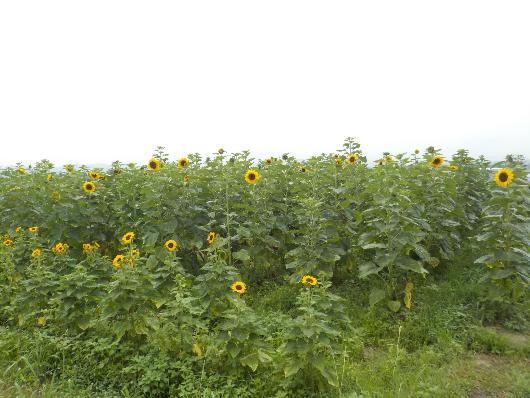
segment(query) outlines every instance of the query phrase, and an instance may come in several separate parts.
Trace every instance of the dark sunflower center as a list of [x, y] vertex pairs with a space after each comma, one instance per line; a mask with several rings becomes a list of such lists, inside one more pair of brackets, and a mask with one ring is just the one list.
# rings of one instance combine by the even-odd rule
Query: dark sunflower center
[[170, 242], [168, 245], [169, 248], [173, 248], [174, 244], [173, 246], [173, 243]]
[[256, 179], [255, 178], [255, 174], [251, 173], [249, 175], [249, 179], [252, 180]]
[[505, 182], [508, 180], [508, 176], [507, 173], [503, 172], [499, 175], [499, 179], [501, 182]]
[[235, 288], [237, 290], [242, 290], [242, 285], [236, 285]]
[[307, 170], [304, 168], [302, 168], [301, 171], [304, 172]]
[[93, 188], [92, 184], [88, 184], [87, 187], [88, 190], [92, 190]]
[[440, 159], [439, 158], [435, 158], [433, 162], [435, 164], [439, 164], [440, 163]]
[[183, 166], [187, 163], [184, 161], [182, 161], [180, 162], [181, 166]]
[[150, 167], [154, 169], [154, 167], [155, 169], [157, 165], [156, 162], [152, 161], [154, 162], [151, 162], [149, 163]]

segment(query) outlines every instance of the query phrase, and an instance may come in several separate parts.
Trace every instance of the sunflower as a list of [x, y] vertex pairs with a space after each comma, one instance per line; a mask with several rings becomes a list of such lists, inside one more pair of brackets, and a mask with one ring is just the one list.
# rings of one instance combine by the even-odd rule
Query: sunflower
[[20, 233], [22, 230], [22, 226], [21, 228], [20, 226], [16, 228], [15, 231], [16, 233]]
[[500, 186], [504, 188], [505, 188], [511, 183], [512, 183], [514, 176], [514, 174], [512, 170], [507, 168], [503, 168], [499, 170], [498, 171], [495, 176], [495, 182]]
[[155, 171], [159, 171], [161, 168], [161, 161], [155, 158], [151, 158], [148, 163], [148, 168], [151, 170]]
[[434, 167], [437, 168], [441, 167], [444, 162], [444, 158], [442, 156], [438, 155], [436, 156], [430, 160], [429, 164]]
[[93, 245], [89, 243], [85, 243], [84, 245], [83, 243], [83, 251], [85, 254], [89, 254], [93, 252], [94, 248], [94, 246]]
[[310, 275], [304, 275], [301, 281], [302, 284], [308, 284], [312, 286], [315, 286], [317, 283], [317, 278], [314, 277]]
[[177, 244], [175, 240], [169, 240], [165, 242], [164, 247], [170, 252], [172, 252], [176, 250], [177, 248]]
[[23, 175], [28, 173], [27, 172], [23, 167], [18, 167], [17, 170], [18, 173]]
[[348, 164], [352, 165], [356, 163], [359, 158], [358, 154], [350, 154], [347, 160]]
[[37, 233], [39, 231], [39, 227], [35, 226], [31, 227], [29, 227], [28, 230], [30, 233]]
[[126, 232], [128, 233], [124, 234], [121, 240], [124, 245], [128, 245], [131, 244], [135, 236], [134, 232]]
[[68, 173], [72, 173], [74, 170], [74, 166], [70, 164], [66, 164], [65, 166], [64, 164], [64, 168]]
[[300, 170], [300, 172], [305, 173], [307, 171], [305, 167], [301, 167]]
[[335, 162], [336, 166], [338, 166], [342, 165], [342, 158], [338, 157], [338, 155], [336, 155], [335, 158]]
[[416, 155], [420, 153], [420, 150], [419, 149], [415, 149], [414, 152]]
[[180, 168], [184, 168], [188, 166], [189, 162], [190, 161], [186, 158], [182, 158], [178, 160], [178, 167]]
[[183, 180], [185, 184], [189, 183], [189, 175], [185, 175], [183, 178]]
[[119, 268], [120, 268], [124, 259], [124, 256], [122, 255], [116, 255], [112, 262], [113, 266], [118, 269]]
[[94, 183], [92, 182], [85, 182], [82, 187], [85, 192], [90, 193], [94, 192], [96, 188]]
[[134, 249], [131, 251], [131, 255], [134, 257], [139, 257], [140, 255], [140, 250], [138, 249]]
[[249, 169], [245, 174], [244, 178], [247, 183], [252, 184], [256, 184], [259, 180], [261, 178], [259, 172], [255, 170], [251, 169]]
[[220, 150], [219, 148], [217, 152], [219, 152], [217, 153], [221, 155], [224, 154], [225, 150], [223, 148], [220, 148]]
[[457, 165], [449, 165], [448, 168], [450, 171], [458, 171], [458, 169], [459, 169]]
[[52, 174], [48, 174], [47, 179], [47, 181], [52, 181], [54, 177]]
[[97, 172], [95, 171], [90, 171], [89, 170], [88, 175], [92, 180], [97, 180], [101, 179], [101, 175]]
[[53, 201], [57, 203], [61, 198], [61, 196], [59, 192], [55, 191], [51, 193], [50, 197]]
[[211, 232], [213, 231], [209, 232], [208, 236], [207, 237], [207, 241], [209, 245], [213, 244], [216, 238], [216, 236], [215, 232]]
[[267, 165], [271, 165], [273, 161], [272, 158], [268, 158], [267, 160], [266, 158], [266, 163]]
[[42, 249], [36, 248], [32, 250], [31, 256], [35, 258], [38, 257], [40, 257], [42, 253], [41, 250]]
[[52, 248], [52, 252], [56, 254], [60, 254], [65, 252], [67, 250], [68, 246], [67, 244], [62, 244], [64, 243], [59, 242]]
[[3, 242], [4, 246], [11, 246], [13, 243], [14, 242], [10, 239], [5, 239]]
[[237, 293], [242, 294], [246, 292], [246, 285], [244, 282], [240, 281], [236, 281], [231, 285], [231, 289], [232, 291]]

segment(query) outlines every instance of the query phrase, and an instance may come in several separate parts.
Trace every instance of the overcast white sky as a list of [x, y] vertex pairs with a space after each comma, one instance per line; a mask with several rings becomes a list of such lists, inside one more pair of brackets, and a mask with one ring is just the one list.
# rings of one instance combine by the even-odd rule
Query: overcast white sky
[[393, 153], [436, 145], [449, 155], [462, 146], [496, 160], [511, 152], [530, 155], [530, 1], [287, 1], [197, 1], [52, 1], [0, 0], [0, 165], [48, 159], [56, 163], [109, 163], [116, 160], [144, 162], [158, 145], [164, 145], [174, 159], [192, 152], [207, 154], [221, 147], [231, 151], [250, 149], [258, 158], [289, 152], [299, 157], [337, 150], [346, 136], [355, 136], [372, 159], [387, 150]]

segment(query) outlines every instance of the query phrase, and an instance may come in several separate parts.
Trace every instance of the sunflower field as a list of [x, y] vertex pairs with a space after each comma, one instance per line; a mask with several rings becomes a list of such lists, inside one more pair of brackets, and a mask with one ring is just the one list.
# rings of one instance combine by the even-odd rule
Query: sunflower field
[[525, 335], [530, 323], [529, 295], [530, 269], [530, 194], [527, 165], [522, 157], [510, 156], [495, 165], [462, 149], [449, 158], [433, 147], [404, 154], [385, 153], [375, 162], [368, 162], [358, 143], [349, 137], [337, 153], [320, 155], [301, 161], [285, 153], [281, 158], [253, 159], [249, 152], [228, 153], [221, 149], [206, 159], [195, 153], [172, 161], [161, 146], [144, 165], [115, 163], [104, 169], [67, 165], [60, 170], [48, 161], [0, 169], [0, 376], [0, 396], [24, 396], [27, 387], [45, 396], [210, 397], [355, 397], [468, 396], [476, 386], [470, 373], [448, 384], [446, 372], [459, 373], [460, 359], [472, 352], [509, 353], [514, 363], [505, 374], [520, 371], [518, 381], [504, 380], [510, 396], [524, 396], [528, 391], [528, 345], [513, 349], [486, 326], [497, 324]]

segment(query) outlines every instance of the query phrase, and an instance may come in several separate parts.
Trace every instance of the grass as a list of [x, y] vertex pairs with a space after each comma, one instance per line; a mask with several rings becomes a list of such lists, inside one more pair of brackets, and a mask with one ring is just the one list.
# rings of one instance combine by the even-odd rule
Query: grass
[[[363, 281], [348, 282], [337, 287], [335, 291], [347, 300], [346, 308], [352, 321], [352, 328], [346, 337], [348, 342], [347, 349], [334, 360], [341, 385], [325, 397], [530, 397], [530, 341], [528, 333], [529, 310], [525, 302], [508, 320], [504, 314], [485, 313], [486, 309], [479, 303], [479, 271], [472, 268], [464, 270], [448, 266], [444, 271], [423, 283], [417, 280], [414, 287], [412, 309], [394, 314], [382, 307], [368, 307], [368, 289]], [[0, 397], [95, 397], [150, 396], [120, 383], [120, 375], [129, 357], [135, 355], [134, 349], [121, 351], [111, 344], [108, 349], [100, 348], [100, 356], [91, 354], [98, 345], [111, 343], [88, 341], [78, 346], [76, 338], [52, 336], [41, 330], [20, 332], [0, 327]], [[254, 379], [223, 379], [220, 375], [199, 373], [191, 366], [173, 369], [181, 380], [179, 387], [157, 396], [202, 397], [260, 396], [270, 380]], [[249, 302], [259, 314], [273, 324], [280, 323], [293, 307], [291, 290], [272, 283], [263, 287], [257, 295], [249, 298]], [[140, 363], [152, 370], [147, 382], [145, 377], [137, 382], [157, 386], [157, 376], [170, 371], [159, 353], [148, 353]], [[275, 391], [275, 397], [297, 397], [296, 392], [288, 394], [279, 387]], [[497, 318], [505, 322], [485, 325], [484, 319], [493, 320]], [[110, 372], [103, 378], [98, 372]], [[97, 362], [103, 358], [108, 362]]]

